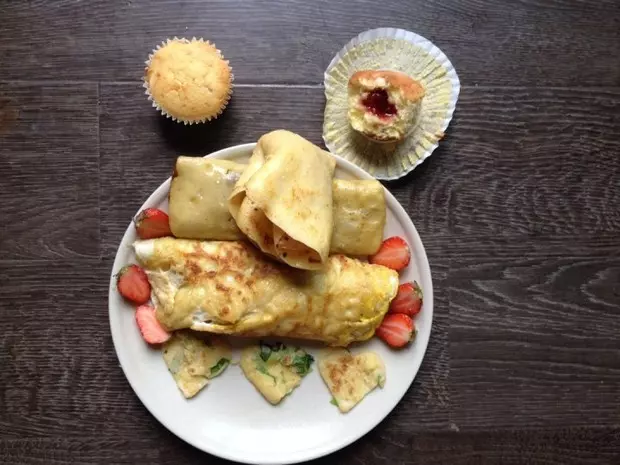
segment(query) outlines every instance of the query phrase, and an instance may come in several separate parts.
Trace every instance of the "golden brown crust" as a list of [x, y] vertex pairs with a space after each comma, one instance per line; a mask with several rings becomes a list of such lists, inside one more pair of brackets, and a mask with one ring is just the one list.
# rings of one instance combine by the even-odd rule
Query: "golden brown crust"
[[198, 122], [212, 119], [221, 113], [229, 101], [232, 88], [232, 73], [228, 63], [217, 48], [208, 42], [197, 40], [175, 39], [165, 44], [152, 55], [145, 70], [144, 78], [148, 92], [154, 101], [164, 113], [178, 120], [188, 122]]
[[362, 70], [353, 74], [349, 80], [349, 86], [360, 88], [368, 87], [362, 82], [367, 81], [371, 82], [381, 78], [385, 80], [389, 87], [400, 89], [404, 98], [412, 102], [417, 102], [424, 96], [425, 91], [421, 83], [415, 80], [402, 72], [386, 70]]

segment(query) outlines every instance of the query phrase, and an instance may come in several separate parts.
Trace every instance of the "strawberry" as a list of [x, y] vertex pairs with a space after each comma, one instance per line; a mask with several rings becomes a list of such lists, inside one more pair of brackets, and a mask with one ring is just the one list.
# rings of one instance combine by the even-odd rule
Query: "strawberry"
[[410, 282], [399, 285], [397, 296], [392, 301], [389, 308], [389, 313], [404, 314], [412, 317], [419, 313], [421, 309], [423, 301], [423, 296], [422, 291], [417, 282]]
[[147, 208], [139, 213], [134, 220], [136, 230], [140, 239], [150, 239], [172, 235], [169, 224], [169, 218], [167, 214], [161, 210], [154, 208]]
[[408, 315], [402, 314], [387, 314], [381, 324], [376, 331], [376, 335], [391, 347], [396, 348], [401, 348], [408, 344], [413, 338], [415, 329], [413, 321]]
[[406, 242], [401, 237], [395, 236], [387, 239], [382, 243], [377, 253], [369, 258], [370, 263], [382, 265], [397, 271], [404, 269], [410, 263], [410, 251]]
[[120, 294], [126, 299], [139, 305], [149, 301], [151, 292], [151, 287], [143, 269], [137, 265], [133, 264], [122, 268], [116, 276], [117, 278], [117, 288]]
[[171, 334], [165, 330], [156, 318], [155, 308], [149, 305], [142, 305], [137, 308], [135, 316], [138, 326], [144, 340], [150, 344], [160, 344], [166, 342], [171, 336]]

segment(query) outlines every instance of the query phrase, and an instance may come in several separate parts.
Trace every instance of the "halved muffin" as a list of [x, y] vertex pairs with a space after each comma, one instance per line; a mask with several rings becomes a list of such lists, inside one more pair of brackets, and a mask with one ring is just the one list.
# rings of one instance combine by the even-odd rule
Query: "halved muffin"
[[365, 70], [354, 73], [349, 80], [348, 87], [348, 118], [353, 129], [373, 140], [381, 142], [397, 142], [402, 140], [413, 130], [425, 91], [422, 84], [402, 72], [383, 70]]

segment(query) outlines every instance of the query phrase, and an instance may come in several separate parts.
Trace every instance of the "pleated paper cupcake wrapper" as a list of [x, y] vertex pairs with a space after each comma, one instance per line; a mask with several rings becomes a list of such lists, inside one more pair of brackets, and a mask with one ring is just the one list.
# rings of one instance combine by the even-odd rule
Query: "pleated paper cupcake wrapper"
[[[153, 107], [157, 109], [162, 115], [175, 121], [187, 125], [199, 124], [211, 121], [219, 117], [227, 106], [232, 95], [232, 89], [234, 78], [231, 69], [230, 80], [230, 90], [217, 113], [199, 120], [186, 120], [178, 118], [166, 112], [164, 108], [159, 105], [151, 95], [148, 83], [144, 79], [143, 86], [145, 89], [145, 94], [151, 102]], [[172, 42], [184, 42], [188, 43], [195, 42], [200, 42], [205, 43], [214, 47], [219, 55], [226, 63], [230, 67], [229, 61], [224, 59], [222, 52], [212, 43], [201, 38], [199, 39], [193, 37], [191, 40], [183, 38], [179, 38], [175, 36], [173, 39], [168, 39], [164, 41], [159, 45], [149, 54], [148, 59], [144, 62], [148, 68], [154, 55], [158, 50]]]
[[[428, 40], [410, 31], [391, 28], [380, 28], [361, 33], [341, 49], [332, 60], [327, 69], [324, 78], [326, 105], [324, 116], [323, 137], [326, 147], [333, 153], [337, 154], [361, 167], [378, 179], [391, 180], [405, 176], [432, 154], [444, 134], [453, 115], [460, 90], [460, 83], [454, 67], [444, 53]], [[421, 82], [425, 89], [416, 126], [402, 142], [377, 144], [353, 130], [348, 121], [348, 80], [354, 72], [369, 69], [380, 69], [400, 71]]]

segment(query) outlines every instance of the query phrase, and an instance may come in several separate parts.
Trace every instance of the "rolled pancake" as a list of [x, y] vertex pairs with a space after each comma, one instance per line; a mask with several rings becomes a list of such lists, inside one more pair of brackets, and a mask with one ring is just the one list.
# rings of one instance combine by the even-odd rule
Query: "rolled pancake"
[[243, 238], [243, 234], [239, 229], [228, 211], [228, 198], [235, 184], [240, 178], [245, 166], [230, 161], [180, 156], [176, 162], [169, 193], [169, 218], [171, 231], [177, 237], [196, 239], [223, 238], [227, 240], [234, 240]]
[[346, 346], [353, 342], [366, 340], [372, 336], [382, 320], [397, 292], [399, 281], [398, 273], [383, 266], [374, 265], [340, 255], [330, 255], [323, 270], [309, 271], [294, 269], [268, 259], [251, 245], [244, 242], [204, 241], [177, 239], [169, 237], [135, 242], [134, 247], [138, 261], [145, 270], [152, 288], [152, 295], [158, 320], [169, 330], [187, 328], [214, 333], [264, 337], [275, 336], [318, 340], [334, 346]]
[[[226, 204], [222, 199], [230, 197], [235, 183], [230, 180], [246, 169], [247, 165], [214, 159], [180, 157], [177, 161], [177, 175], [173, 178], [170, 194], [169, 211], [172, 231], [175, 236], [181, 238], [213, 240], [237, 240], [243, 237], [230, 213]], [[348, 255], [371, 255], [377, 252], [382, 240], [386, 217], [386, 206], [383, 186], [377, 180], [353, 180], [333, 179], [332, 184], [333, 208], [333, 231], [330, 243], [330, 253], [340, 253]], [[204, 171], [203, 175], [195, 171]]]
[[293, 267], [303, 269], [320, 269], [326, 264], [333, 230], [333, 214], [332, 181], [336, 162], [331, 155], [303, 138], [289, 131], [277, 130], [264, 135], [259, 139], [246, 169], [235, 186], [229, 200], [229, 210], [242, 232], [264, 252]]
[[330, 253], [341, 253], [351, 255], [371, 255], [377, 252], [381, 244], [386, 220], [386, 206], [383, 186], [376, 180], [362, 180], [354, 181], [333, 179], [334, 228], [330, 248]]

